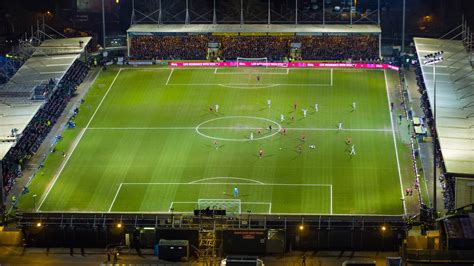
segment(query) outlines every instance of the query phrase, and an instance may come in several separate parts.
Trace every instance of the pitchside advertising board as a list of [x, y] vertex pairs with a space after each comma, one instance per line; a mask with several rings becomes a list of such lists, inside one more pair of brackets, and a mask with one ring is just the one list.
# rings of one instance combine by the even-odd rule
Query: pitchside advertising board
[[267, 230], [228, 230], [223, 232], [224, 246], [224, 252], [227, 254], [265, 254], [266, 248]]
[[282, 62], [243, 62], [231, 61], [229, 62], [169, 62], [169, 66], [174, 67], [228, 67], [245, 66], [249, 67], [254, 66], [281, 67], [289, 67], [330, 68], [348, 68], [371, 69], [390, 69], [398, 71], [399, 67], [387, 64], [381, 64], [359, 63], [331, 63], [309, 62], [290, 62], [286, 63]]

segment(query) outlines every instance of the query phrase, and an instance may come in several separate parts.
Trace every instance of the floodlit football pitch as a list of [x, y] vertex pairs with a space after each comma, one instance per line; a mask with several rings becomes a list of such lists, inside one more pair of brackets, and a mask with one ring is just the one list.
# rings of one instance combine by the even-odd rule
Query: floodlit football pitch
[[234, 211], [268, 214], [403, 215], [401, 179], [400, 162], [396, 147], [397, 140], [389, 110], [390, 102], [384, 70], [328, 69], [246, 68], [144, 68], [112, 68], [101, 74], [87, 95], [76, 119], [77, 128], [64, 131], [64, 138], [57, 146], [58, 152], [49, 156], [41, 173], [43, 181], [33, 182], [32, 189], [43, 187], [35, 201], [35, 210], [42, 212], [111, 212], [146, 213], [190, 212], [199, 207], [224, 207]]

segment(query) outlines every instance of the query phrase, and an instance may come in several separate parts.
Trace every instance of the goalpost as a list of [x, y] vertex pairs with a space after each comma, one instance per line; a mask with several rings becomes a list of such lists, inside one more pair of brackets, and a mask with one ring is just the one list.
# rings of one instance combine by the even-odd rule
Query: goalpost
[[217, 209], [226, 210], [227, 215], [239, 215], [241, 212], [241, 203], [240, 199], [198, 199], [198, 208], [200, 209], [204, 209], [208, 208], [212, 210], [213, 209]]
[[237, 67], [252, 66], [252, 67], [256, 66], [268, 68], [268, 59], [267, 57], [257, 58], [251, 58], [237, 57]]

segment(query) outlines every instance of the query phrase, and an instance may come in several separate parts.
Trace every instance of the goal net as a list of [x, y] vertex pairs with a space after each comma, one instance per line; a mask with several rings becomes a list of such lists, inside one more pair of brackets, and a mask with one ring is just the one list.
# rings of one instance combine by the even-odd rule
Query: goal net
[[241, 203], [240, 199], [198, 199], [198, 208], [202, 210], [207, 208], [212, 209], [210, 210], [215, 209], [226, 210], [226, 214], [229, 215], [239, 215], [241, 212]]
[[268, 59], [267, 57], [259, 58], [249, 58], [237, 57], [237, 67], [249, 67], [249, 66], [253, 67], [257, 66], [259, 67], [263, 67], [267, 68], [268, 66]]

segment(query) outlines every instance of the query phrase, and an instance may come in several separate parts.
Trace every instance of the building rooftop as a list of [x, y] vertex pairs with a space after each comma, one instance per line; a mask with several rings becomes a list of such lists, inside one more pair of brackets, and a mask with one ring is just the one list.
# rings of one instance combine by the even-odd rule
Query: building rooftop
[[364, 33], [377, 34], [381, 33], [381, 28], [377, 25], [330, 25], [294, 24], [211, 24], [134, 24], [126, 31], [129, 33], [242, 33], [240, 32], [249, 33], [337, 33], [341, 34], [346, 33]]

